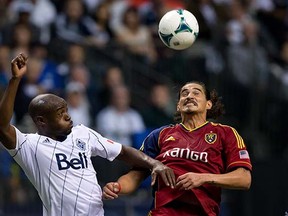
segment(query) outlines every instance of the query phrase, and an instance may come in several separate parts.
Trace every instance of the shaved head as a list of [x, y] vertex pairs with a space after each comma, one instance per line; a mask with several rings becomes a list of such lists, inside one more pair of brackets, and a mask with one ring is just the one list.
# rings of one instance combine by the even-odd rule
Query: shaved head
[[30, 102], [28, 111], [33, 120], [37, 116], [45, 116], [46, 114], [56, 110], [59, 106], [64, 104], [66, 103], [64, 99], [53, 94], [42, 94], [37, 96]]

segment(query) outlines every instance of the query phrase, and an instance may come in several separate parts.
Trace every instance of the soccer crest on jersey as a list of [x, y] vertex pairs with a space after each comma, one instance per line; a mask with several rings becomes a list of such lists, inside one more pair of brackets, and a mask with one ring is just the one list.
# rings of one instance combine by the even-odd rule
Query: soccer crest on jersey
[[209, 133], [205, 134], [205, 141], [210, 144], [213, 144], [217, 139], [217, 134], [212, 132], [212, 131]]
[[85, 151], [86, 149], [86, 143], [80, 139], [77, 138], [76, 141], [76, 145], [80, 150]]

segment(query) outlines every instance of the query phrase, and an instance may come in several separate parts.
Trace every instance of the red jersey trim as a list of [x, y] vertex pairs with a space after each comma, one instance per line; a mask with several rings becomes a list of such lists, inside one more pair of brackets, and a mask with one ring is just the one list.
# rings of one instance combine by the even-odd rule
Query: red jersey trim
[[228, 165], [227, 167], [228, 171], [230, 167], [236, 164], [238, 165], [243, 164], [245, 164], [246, 165], [245, 168], [248, 164], [248, 166], [250, 169], [251, 170], [252, 170], [252, 166], [249, 162], [241, 161], [238, 161], [234, 162]]

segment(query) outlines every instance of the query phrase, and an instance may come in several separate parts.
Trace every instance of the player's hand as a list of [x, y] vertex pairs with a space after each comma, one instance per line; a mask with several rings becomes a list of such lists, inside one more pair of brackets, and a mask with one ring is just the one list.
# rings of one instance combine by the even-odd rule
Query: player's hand
[[193, 188], [198, 187], [202, 185], [207, 182], [207, 179], [209, 174], [205, 174], [189, 172], [182, 175], [177, 178], [176, 188], [180, 189], [181, 190], [190, 190]]
[[21, 77], [26, 73], [27, 69], [27, 65], [26, 64], [28, 59], [27, 55], [26, 57], [23, 53], [21, 53], [15, 57], [11, 62], [11, 68], [12, 76], [13, 78], [17, 78]]
[[172, 169], [165, 165], [160, 162], [157, 162], [154, 166], [152, 170], [151, 176], [152, 178], [151, 185], [153, 186], [155, 184], [157, 176], [160, 175], [165, 184], [170, 187], [173, 188], [175, 187], [175, 183], [176, 183], [174, 171]]
[[107, 183], [103, 188], [103, 191], [102, 198], [108, 200], [112, 200], [119, 197], [118, 196], [118, 195], [121, 190], [121, 187], [119, 183], [117, 182], [109, 182], [111, 183]]

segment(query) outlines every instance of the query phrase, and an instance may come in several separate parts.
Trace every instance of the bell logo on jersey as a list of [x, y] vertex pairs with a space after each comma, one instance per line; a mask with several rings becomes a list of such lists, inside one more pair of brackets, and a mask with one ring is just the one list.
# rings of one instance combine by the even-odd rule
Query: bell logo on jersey
[[70, 168], [75, 169], [81, 169], [88, 168], [88, 163], [87, 158], [85, 154], [86, 153], [83, 153], [79, 152], [79, 158], [71, 158], [71, 161], [67, 160], [67, 156], [65, 154], [61, 153], [55, 153], [58, 167], [59, 170], [66, 170]]

